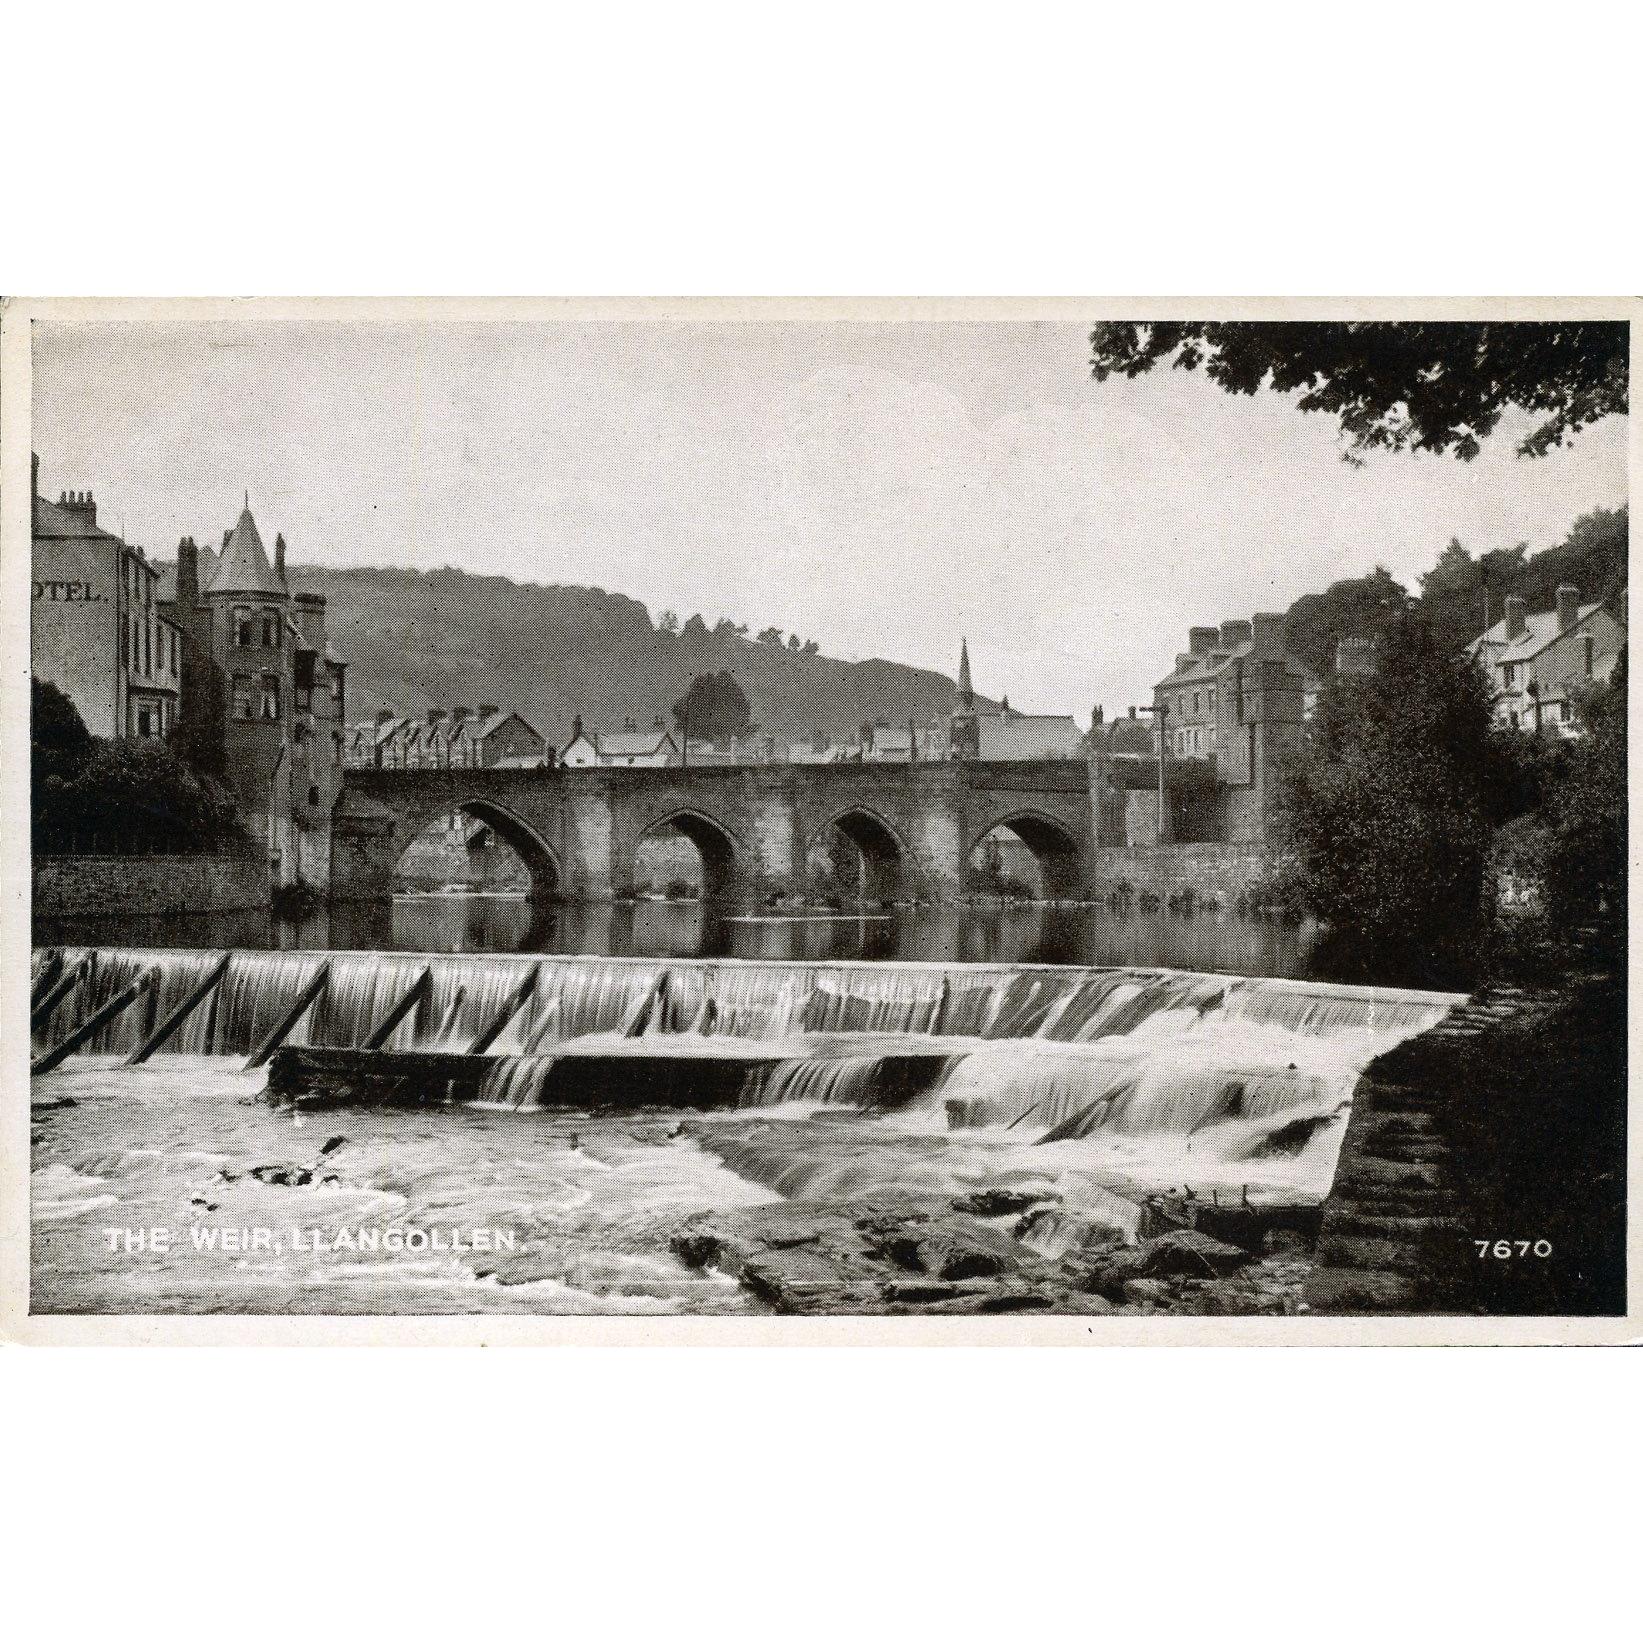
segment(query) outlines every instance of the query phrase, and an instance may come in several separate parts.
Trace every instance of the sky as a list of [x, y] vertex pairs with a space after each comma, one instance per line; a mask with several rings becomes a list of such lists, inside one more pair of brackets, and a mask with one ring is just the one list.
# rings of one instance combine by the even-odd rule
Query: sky
[[1581, 512], [1626, 501], [1626, 419], [1609, 418], [1541, 460], [1513, 455], [1529, 417], [1509, 413], [1476, 460], [1380, 452], [1351, 467], [1335, 422], [1272, 393], [1228, 397], [1199, 374], [1162, 369], [1133, 382], [1091, 380], [1087, 326], [1040, 322], [269, 324], [37, 324], [34, 355], [34, 437], [44, 493], [91, 488], [102, 524], [167, 559], [183, 533], [216, 544], [248, 493], [265, 542], [284, 532], [292, 565], [438, 567], [608, 588], [661, 610], [782, 627], [847, 660], [877, 656], [951, 672], [967, 636], [977, 689], [1030, 712], [1113, 713], [1146, 699], [1194, 626], [1286, 607], [1296, 596], [1382, 564], [1412, 588], [1452, 535], [1472, 549], [1556, 543]]

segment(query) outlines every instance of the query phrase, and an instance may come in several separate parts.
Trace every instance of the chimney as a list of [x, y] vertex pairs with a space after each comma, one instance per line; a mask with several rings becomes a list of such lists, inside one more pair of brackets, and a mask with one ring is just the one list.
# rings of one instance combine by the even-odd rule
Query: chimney
[[1280, 613], [1258, 613], [1253, 616], [1252, 627], [1253, 655], [1256, 660], [1278, 660], [1284, 655], [1285, 627], [1285, 616]]
[[1230, 651], [1239, 645], [1252, 640], [1253, 634], [1251, 623], [1245, 620], [1226, 620], [1220, 626], [1220, 648]]
[[482, 721], [488, 720], [498, 712], [498, 707], [494, 704], [482, 704], [478, 707], [478, 716]]
[[179, 542], [177, 557], [177, 602], [180, 612], [190, 612], [199, 603], [198, 560], [198, 549], [191, 536], [183, 536]]
[[664, 732], [666, 728], [664, 719], [659, 713], [654, 717], [653, 724], [653, 729]]
[[1212, 626], [1196, 626], [1189, 629], [1189, 650], [1192, 655], [1199, 656], [1207, 655], [1215, 648], [1218, 637], [1218, 629]]
[[1177, 653], [1174, 662], [1174, 671], [1180, 672], [1194, 661], [1194, 656], [1190, 653]]
[[581, 738], [584, 734], [583, 727], [583, 721], [579, 713], [573, 717], [572, 732], [571, 740], [574, 741]]
[[39, 458], [37, 453], [31, 453], [31, 474], [32, 494], [38, 495]]
[[274, 554], [274, 570], [277, 577], [284, 581], [285, 575], [286, 545], [283, 534], [277, 532], [275, 541]]
[[1525, 601], [1521, 596], [1509, 595], [1505, 600], [1506, 637], [1509, 642], [1520, 638], [1526, 630], [1525, 613]]
[[1576, 586], [1566, 583], [1559, 586], [1556, 593], [1556, 607], [1559, 633], [1566, 633], [1576, 624], [1579, 614], [1579, 592]]
[[378, 727], [392, 720], [395, 716], [392, 710], [388, 708], [383, 708], [378, 710], [375, 721]]
[[427, 723], [431, 726], [439, 725], [446, 719], [447, 714], [445, 709], [437, 707], [427, 709]]

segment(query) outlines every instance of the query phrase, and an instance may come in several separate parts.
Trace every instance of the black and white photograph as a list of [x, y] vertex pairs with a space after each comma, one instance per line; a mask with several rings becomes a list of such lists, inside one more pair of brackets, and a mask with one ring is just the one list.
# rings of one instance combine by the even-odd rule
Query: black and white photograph
[[8, 657], [28, 738], [12, 832], [28, 900], [6, 971], [29, 990], [27, 1042], [8, 1045], [7, 1091], [27, 1090], [26, 1261], [7, 1298], [10, 1331], [46, 1340], [67, 1323], [257, 1318], [269, 1332], [375, 1318], [477, 1340], [589, 1321], [662, 1342], [688, 1333], [1017, 1340], [1426, 1338], [1619, 1339], [1627, 1326], [1627, 800], [1630, 302], [1284, 301], [14, 301], [3, 312], [9, 420], [4, 500], [7, 558]]

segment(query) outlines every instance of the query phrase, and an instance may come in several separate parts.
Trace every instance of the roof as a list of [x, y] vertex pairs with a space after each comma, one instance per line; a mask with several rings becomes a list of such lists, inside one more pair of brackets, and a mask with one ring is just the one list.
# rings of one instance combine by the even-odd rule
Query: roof
[[466, 732], [473, 740], [482, 741], [486, 739], [511, 719], [517, 719], [533, 735], [541, 739], [533, 727], [515, 710], [500, 710], [476, 725], [470, 718], [462, 721], [465, 725], [474, 726]]
[[653, 729], [639, 732], [595, 733], [595, 744], [601, 756], [636, 756], [656, 753], [666, 746], [676, 749], [677, 745], [668, 731]]
[[978, 721], [978, 757], [982, 760], [1016, 760], [1073, 757], [1082, 756], [1084, 739], [1070, 715], [1011, 715], [981, 715]]
[[33, 514], [33, 536], [40, 538], [52, 539], [73, 538], [92, 538], [119, 541], [118, 537], [95, 524], [94, 513], [90, 508], [83, 510], [53, 503], [43, 496], [35, 495]]
[[248, 505], [242, 512], [224, 547], [209, 584], [202, 583], [202, 590], [212, 593], [240, 593], [279, 597], [288, 596], [288, 588], [271, 566]]
[[[1533, 658], [1560, 636], [1557, 611], [1550, 609], [1525, 616], [1525, 631], [1514, 640], [1507, 640], [1507, 624], [1505, 616], [1467, 645], [1467, 654], [1476, 655], [1483, 646], [1500, 647], [1489, 658], [1494, 665], [1503, 665]], [[1568, 631], [1573, 631], [1602, 606], [1600, 601], [1578, 607], [1577, 620]]]

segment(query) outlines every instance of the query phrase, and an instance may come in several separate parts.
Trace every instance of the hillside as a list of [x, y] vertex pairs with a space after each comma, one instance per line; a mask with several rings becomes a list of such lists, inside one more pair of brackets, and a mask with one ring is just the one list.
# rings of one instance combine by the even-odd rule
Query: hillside
[[739, 636], [726, 625], [712, 631], [694, 617], [677, 634], [655, 626], [645, 606], [632, 598], [587, 586], [545, 586], [443, 569], [429, 573], [384, 568], [334, 570], [292, 565], [291, 586], [326, 595], [331, 643], [349, 662], [349, 717], [366, 719], [383, 707], [418, 715], [432, 705], [516, 706], [553, 745], [569, 740], [571, 719], [579, 713], [590, 728], [617, 730], [629, 716], [645, 727], [659, 714], [672, 726], [671, 710], [697, 673], [731, 671], [749, 700], [755, 723], [780, 740], [798, 740], [819, 730], [834, 741], [854, 737], [861, 723], [882, 717], [896, 723], [950, 712], [956, 685], [946, 675], [876, 659], [853, 664]]

